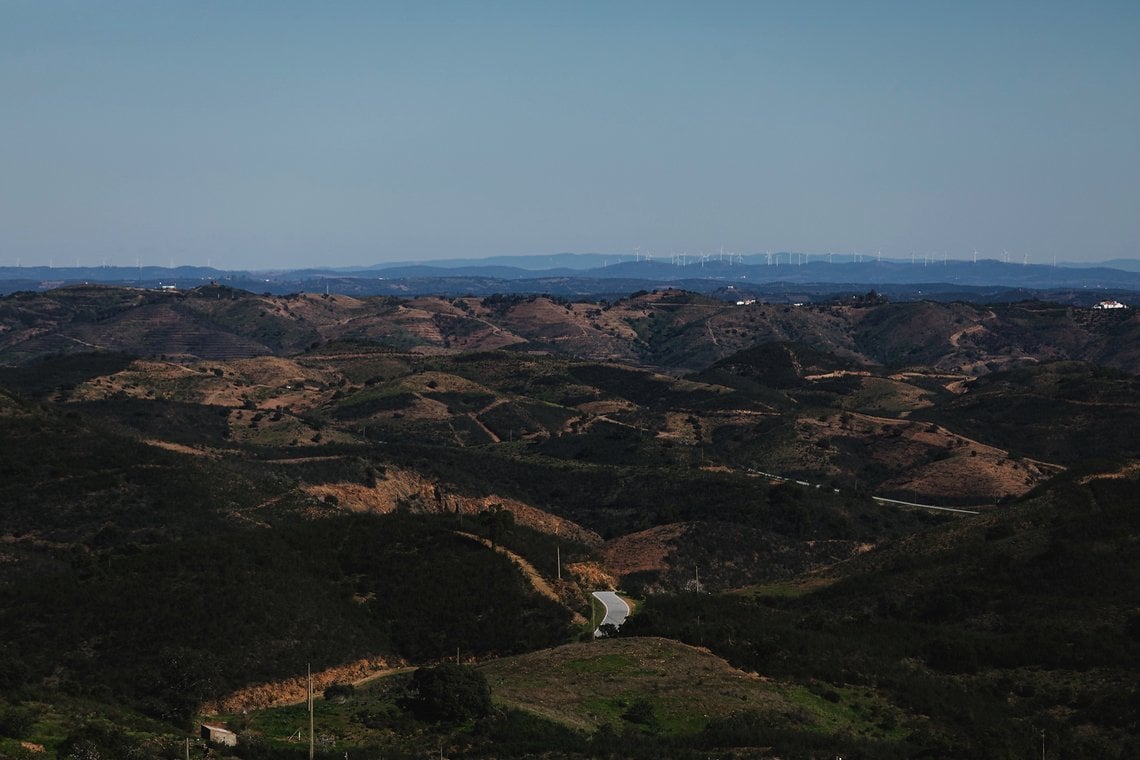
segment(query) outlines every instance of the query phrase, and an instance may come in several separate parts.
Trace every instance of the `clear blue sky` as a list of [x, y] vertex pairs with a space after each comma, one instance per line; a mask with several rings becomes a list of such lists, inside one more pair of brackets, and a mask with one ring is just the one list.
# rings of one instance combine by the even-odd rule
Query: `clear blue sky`
[[936, 252], [963, 259], [976, 247], [985, 255], [1077, 260], [1140, 257], [1140, 2], [714, 2], [213, 2], [0, 0], [0, 264], [207, 264], [228, 268], [267, 268], [534, 253], [731, 250]]

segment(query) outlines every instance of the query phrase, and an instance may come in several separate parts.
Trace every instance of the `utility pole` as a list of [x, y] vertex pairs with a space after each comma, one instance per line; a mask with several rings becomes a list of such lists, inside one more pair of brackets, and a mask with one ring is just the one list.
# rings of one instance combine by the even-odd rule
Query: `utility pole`
[[311, 666], [307, 666], [308, 676], [308, 701], [309, 723], [309, 760], [313, 760], [315, 749], [314, 722], [314, 711], [311, 670]]
[[561, 579], [562, 581], [561, 574], [560, 546], [556, 546], [556, 553], [557, 575], [557, 579], [560, 583]]

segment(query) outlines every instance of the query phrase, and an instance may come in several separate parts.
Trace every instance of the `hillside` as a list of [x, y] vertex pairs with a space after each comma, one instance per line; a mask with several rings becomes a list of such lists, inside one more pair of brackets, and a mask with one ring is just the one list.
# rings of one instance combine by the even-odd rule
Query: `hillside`
[[453, 353], [509, 348], [610, 361], [633, 362], [671, 372], [699, 370], [761, 342], [799, 343], [849, 360], [901, 368], [912, 366], [973, 375], [1043, 360], [1063, 359], [1088, 361], [1134, 373], [1140, 370], [1140, 320], [1133, 309], [1111, 312], [1030, 302], [988, 306], [937, 302], [889, 303], [880, 298], [832, 299], [798, 305], [758, 302], [741, 305], [679, 290], [644, 291], [610, 301], [575, 301], [561, 297], [526, 295], [474, 297], [354, 297], [326, 293], [256, 294], [215, 283], [177, 292], [79, 285], [36, 293], [24, 291], [0, 298], [0, 363], [18, 364], [49, 354], [121, 350], [144, 358], [233, 359], [272, 354], [286, 357], [327, 341], [365, 341], [424, 354]]
[[1140, 380], [1134, 375], [1082, 362], [1051, 362], [988, 375], [970, 382], [966, 392], [942, 405], [923, 410], [915, 416], [933, 420], [1011, 448], [1023, 456], [1062, 461], [1083, 458], [1123, 459], [1140, 457], [1140, 445], [1134, 432], [1140, 428], [1140, 411], [1136, 404], [1140, 389]]
[[[581, 731], [610, 727], [615, 734], [638, 728], [651, 735], [685, 737], [697, 748], [712, 749], [725, 725], [744, 717], [764, 723], [773, 734], [844, 732], [855, 744], [881, 744], [888, 754], [900, 735], [893, 722], [901, 716], [871, 691], [849, 694], [863, 702], [858, 705], [841, 705], [809, 687], [736, 669], [706, 650], [655, 637], [631, 637], [586, 644], [573, 644], [537, 653], [496, 660], [480, 666], [499, 702]], [[872, 708], [881, 720], [881, 726], [860, 712]]]
[[[488, 757], [602, 757], [606, 756], [699, 758], [727, 752], [736, 757], [772, 757], [772, 745], [757, 746], [752, 735], [760, 725], [767, 739], [795, 752], [843, 751], [872, 753], [879, 757], [902, 757], [913, 746], [906, 741], [908, 717], [871, 688], [832, 690], [820, 684], [800, 684], [741, 671], [703, 649], [664, 639], [647, 637], [598, 640], [479, 663], [468, 672], [487, 683], [494, 709], [473, 721], [432, 721], [416, 711], [415, 675], [402, 669], [349, 685], [344, 682], [325, 687], [325, 698], [316, 700], [314, 711], [322, 755], [332, 757], [331, 748], [351, 754], [405, 756], [443, 751], [449, 756]], [[307, 719], [302, 705], [209, 716], [239, 730], [241, 743], [284, 756], [293, 748], [290, 740]]]
[[[402, 726], [384, 746], [386, 754], [430, 750], [437, 738], [476, 757], [500, 731], [522, 731], [518, 753], [595, 753], [606, 735], [621, 733], [623, 755], [693, 754], [746, 746], [755, 757], [837, 751], [836, 736], [867, 756], [943, 755], [967, 737], [988, 736], [1014, 753], [1017, 732], [1046, 719], [1081, 751], [1122, 740], [1122, 722], [1086, 714], [1129, 675], [1134, 531], [1129, 514], [1140, 390], [1129, 368], [1135, 317], [1044, 305], [890, 304], [871, 297], [830, 304], [733, 306], [691, 293], [658, 290], [594, 305], [541, 296], [358, 298], [334, 294], [259, 295], [213, 285], [179, 294], [84, 286], [0, 299], [0, 641], [0, 665], [10, 692], [0, 701], [0, 756], [27, 740], [54, 748], [88, 730], [83, 714], [113, 715], [144, 733], [177, 735], [202, 705], [296, 681], [307, 664], [323, 675], [462, 657], [503, 660], [503, 714], [477, 739], [460, 727], [425, 728], [402, 712], [408, 679], [395, 678], [374, 723]], [[643, 601], [627, 629], [707, 647], [760, 681], [707, 659], [682, 657], [710, 677], [709, 718], [664, 692], [630, 700], [654, 656], [646, 649], [607, 675], [606, 697], [562, 699], [563, 716], [526, 706], [540, 674], [559, 673], [561, 647], [589, 633], [589, 591], [614, 584]], [[1070, 683], [1082, 724], [1034, 697]], [[958, 688], [983, 691], [995, 721], [961, 713]], [[882, 504], [871, 495], [968, 510], [958, 513]], [[276, 744], [242, 756], [290, 756]]]
[[1140, 512], [1133, 496], [1137, 483], [1135, 469], [1101, 475], [1069, 475], [1005, 511], [937, 527], [877, 548], [815, 575], [810, 584], [761, 586], [747, 592], [718, 596], [653, 596], [622, 631], [629, 634], [662, 635], [709, 647], [737, 666], [781, 678], [814, 679], [839, 687], [873, 686], [904, 711], [928, 716], [924, 727], [913, 735], [930, 755], [1015, 756], [1027, 752], [1031, 737], [1045, 729], [1053, 752], [1065, 756], [1131, 757], [1136, 751], [1140, 648], [1136, 637], [1140, 558]]

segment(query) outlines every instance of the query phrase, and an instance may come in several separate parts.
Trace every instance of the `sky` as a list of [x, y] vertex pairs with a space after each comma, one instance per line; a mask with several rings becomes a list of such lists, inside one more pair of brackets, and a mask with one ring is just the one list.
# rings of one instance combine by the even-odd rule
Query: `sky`
[[970, 2], [697, 1], [459, 2], [290, 2], [0, 0], [0, 265], [209, 265], [226, 269], [275, 269], [561, 252], [641, 253], [882, 251], [884, 256], [936, 255], [1068, 261], [1140, 258], [1140, 2]]

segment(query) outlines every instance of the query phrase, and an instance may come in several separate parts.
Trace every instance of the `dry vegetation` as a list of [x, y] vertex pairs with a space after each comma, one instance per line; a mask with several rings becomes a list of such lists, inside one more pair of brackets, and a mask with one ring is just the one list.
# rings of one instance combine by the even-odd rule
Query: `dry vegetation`
[[658, 719], [681, 730], [695, 731], [711, 717], [722, 717], [746, 709], [778, 711], [791, 705], [779, 687], [754, 674], [743, 673], [705, 650], [661, 638], [605, 639], [586, 644], [572, 644], [541, 652], [493, 661], [480, 666], [491, 686], [495, 699], [507, 705], [527, 710], [572, 727], [593, 730], [605, 724], [620, 726], [622, 714], [639, 698], [650, 702]]
[[492, 494], [476, 497], [468, 496], [451, 491], [437, 481], [430, 480], [415, 472], [389, 466], [382, 477], [378, 478], [374, 486], [350, 483], [325, 483], [301, 485], [303, 491], [319, 500], [352, 512], [373, 512], [383, 514], [402, 508], [414, 513], [437, 514], [452, 514], [476, 516], [489, 510], [501, 509], [512, 513], [516, 522], [548, 534], [562, 537], [592, 546], [601, 546], [602, 540], [598, 534], [570, 521], [517, 500]]
[[[254, 684], [204, 704], [201, 711], [205, 716], [240, 712], [301, 703], [306, 699], [308, 687], [308, 676], [304, 675], [278, 681]], [[364, 682], [377, 676], [402, 670], [404, 666], [399, 662], [394, 663], [382, 658], [366, 658], [344, 665], [322, 669], [312, 673], [313, 691], [318, 694], [331, 684]]]
[[603, 551], [607, 568], [619, 578], [636, 572], [655, 571], [666, 571], [669, 566], [668, 559], [675, 547], [675, 542], [685, 533], [685, 527], [682, 523], [659, 526], [635, 533], [622, 536], [606, 543]]

